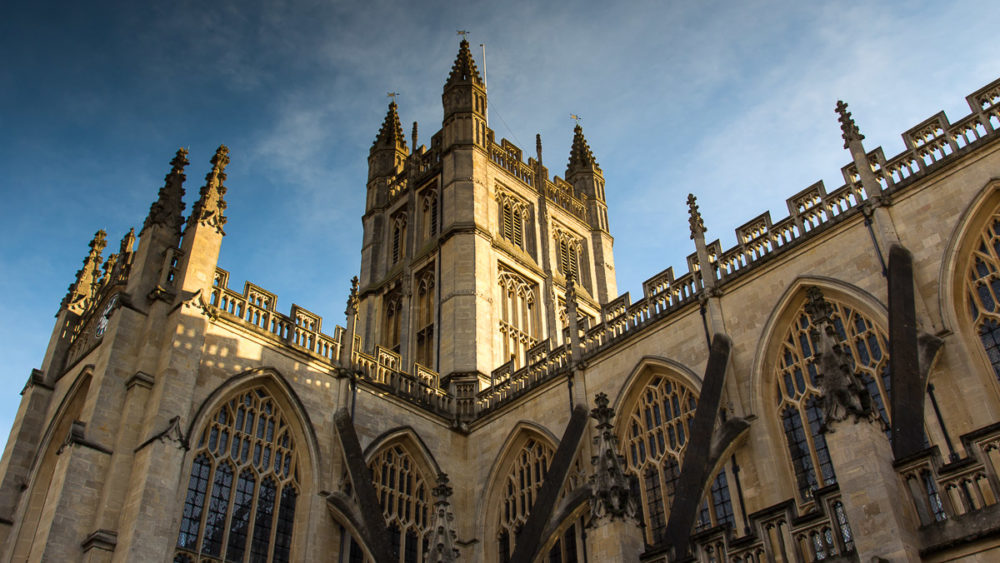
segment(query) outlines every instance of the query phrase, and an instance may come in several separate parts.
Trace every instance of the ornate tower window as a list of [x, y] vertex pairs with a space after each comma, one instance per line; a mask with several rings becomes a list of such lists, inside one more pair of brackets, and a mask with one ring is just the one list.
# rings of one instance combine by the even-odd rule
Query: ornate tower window
[[503, 363], [513, 358], [516, 364], [523, 365], [527, 350], [536, 344], [537, 323], [536, 287], [514, 272], [501, 268], [498, 277], [501, 292], [500, 307], [500, 331], [503, 341]]
[[[779, 414], [800, 495], [803, 500], [810, 499], [817, 488], [836, 483], [837, 479], [829, 455], [824, 435], [819, 432], [823, 422], [819, 398], [813, 344], [809, 338], [810, 318], [801, 307], [794, 316], [795, 320], [783, 338], [777, 361], [776, 394]], [[882, 418], [888, 422], [890, 414], [884, 401], [889, 390], [888, 351], [886, 333], [869, 319], [856, 310], [827, 297], [834, 310], [832, 318], [840, 339], [853, 360], [853, 366], [866, 386]]]
[[580, 241], [574, 238], [569, 234], [562, 231], [556, 231], [556, 237], [558, 256], [559, 270], [567, 278], [572, 276], [580, 283], [579, 266]]
[[194, 456], [177, 544], [175, 562], [264, 560], [273, 561], [289, 561], [296, 503], [299, 492], [298, 459], [286, 418], [265, 388], [257, 387], [240, 393], [223, 404], [213, 414], [200, 436]]
[[402, 312], [402, 294], [397, 290], [390, 293], [384, 297], [384, 312], [383, 345], [398, 354], [400, 350], [400, 339]]
[[404, 257], [405, 253], [406, 235], [406, 214], [399, 214], [393, 220], [391, 244], [391, 263], [394, 264], [398, 263], [400, 259]]
[[434, 294], [435, 282], [434, 273], [431, 268], [427, 268], [417, 276], [416, 337], [416, 362], [426, 367], [434, 368], [435, 350], [434, 343], [435, 303]]
[[975, 329], [996, 377], [1000, 380], [1000, 306], [997, 301], [1000, 296], [1000, 210], [997, 210], [987, 223], [974, 247], [965, 280], [965, 286], [969, 310]]
[[430, 238], [437, 235], [439, 231], [439, 219], [438, 196], [432, 187], [423, 200], [423, 210], [424, 238]]
[[497, 200], [500, 212], [499, 222], [500, 226], [500, 235], [503, 239], [507, 240], [519, 248], [524, 250], [524, 225], [527, 214], [527, 206], [519, 200], [502, 191], [498, 190], [497, 195]]
[[[646, 526], [646, 541], [653, 546], [663, 541], [671, 504], [675, 494], [686, 445], [690, 437], [690, 421], [694, 416], [698, 397], [689, 387], [669, 378], [657, 374], [646, 384], [625, 422], [623, 446], [628, 469], [638, 476]], [[726, 472], [723, 468], [715, 478], [710, 493], [706, 497], [699, 512], [696, 528], [701, 529], [734, 522]]]
[[369, 466], [389, 532], [393, 553], [398, 554], [398, 563], [417, 563], [423, 561], [427, 552], [430, 532], [430, 520], [429, 516], [430, 494], [426, 478], [421, 472], [407, 451], [401, 445], [397, 444], [386, 449], [371, 459]]

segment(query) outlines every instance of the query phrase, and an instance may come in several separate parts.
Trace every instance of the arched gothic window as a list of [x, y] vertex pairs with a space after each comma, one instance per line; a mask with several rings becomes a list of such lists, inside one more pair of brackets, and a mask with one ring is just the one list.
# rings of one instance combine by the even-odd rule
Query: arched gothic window
[[[697, 396], [689, 387], [669, 378], [657, 375], [651, 378], [642, 391], [632, 410], [624, 420], [625, 426], [623, 446], [629, 471], [638, 476], [646, 526], [646, 542], [654, 546], [665, 540], [666, 524], [679, 477], [685, 449], [690, 437], [690, 426], [697, 404]], [[734, 521], [726, 473], [723, 468], [718, 474], [698, 513], [696, 529], [703, 529], [722, 524], [733, 525]]]
[[400, 353], [400, 340], [402, 309], [402, 297], [399, 291], [394, 291], [384, 297], [384, 317], [383, 340], [384, 346], [396, 353]]
[[435, 368], [435, 346], [434, 323], [435, 319], [434, 302], [434, 294], [435, 282], [433, 270], [429, 268], [417, 275], [417, 293], [416, 336], [416, 362], [426, 367]]
[[968, 271], [965, 277], [965, 286], [969, 310], [975, 329], [996, 377], [1000, 380], [1000, 305], [998, 301], [1000, 297], [1000, 210], [997, 210], [987, 223], [974, 247]]
[[430, 532], [431, 516], [429, 510], [432, 504], [431, 491], [427, 480], [406, 450], [400, 444], [395, 444], [382, 451], [370, 460], [369, 467], [389, 531], [393, 553], [398, 554], [398, 563], [416, 563], [424, 561], [428, 546]]
[[536, 288], [521, 276], [501, 267], [498, 276], [501, 294], [500, 305], [500, 324], [499, 329], [503, 342], [503, 356], [501, 363], [513, 359], [517, 365], [524, 365], [527, 351], [537, 343], [537, 323]]
[[503, 192], [498, 192], [497, 196], [500, 212], [500, 236], [509, 241], [519, 248], [524, 249], [524, 225], [527, 213], [526, 205], [520, 201]]
[[[555, 452], [554, 448], [542, 441], [534, 438], [528, 438], [515, 456], [501, 484], [502, 507], [499, 513], [498, 538], [499, 561], [507, 563], [514, 552], [516, 536], [526, 522], [542, 485]], [[557, 557], [563, 563], [576, 563], [576, 536], [580, 527], [574, 524], [570, 526], [549, 550], [550, 557]], [[583, 475], [578, 457], [562, 494], [583, 483]]]
[[429, 238], [438, 234], [439, 224], [439, 213], [438, 196], [432, 187], [428, 194], [423, 200], [424, 221], [424, 226], [425, 238]]
[[[785, 334], [777, 357], [776, 398], [779, 414], [800, 495], [803, 500], [811, 500], [814, 490], [837, 482], [824, 435], [820, 431], [823, 422], [814, 356], [814, 348], [809, 336], [810, 318], [801, 307], [793, 317], [794, 321]], [[885, 401], [890, 387], [887, 338], [885, 332], [857, 310], [827, 297], [827, 301], [833, 306], [832, 318], [839, 337], [853, 361], [852, 367], [864, 382], [882, 418], [888, 423], [890, 419]]]
[[197, 442], [181, 522], [174, 562], [219, 561], [289, 561], [296, 503], [299, 492], [298, 457], [286, 418], [265, 387], [256, 387], [241, 393], [225, 402], [211, 415]]
[[561, 231], [556, 234], [557, 238], [558, 262], [560, 272], [567, 278], [571, 276], [575, 278], [578, 284], [582, 282], [579, 271], [580, 241], [574, 239]]
[[406, 214], [401, 214], [393, 219], [391, 246], [391, 264], [393, 265], [399, 262], [400, 259], [404, 257], [405, 253], [406, 235]]

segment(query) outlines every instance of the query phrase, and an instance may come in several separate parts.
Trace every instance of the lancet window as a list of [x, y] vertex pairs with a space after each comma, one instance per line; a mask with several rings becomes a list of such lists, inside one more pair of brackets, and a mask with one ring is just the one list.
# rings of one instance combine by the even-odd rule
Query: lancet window
[[432, 187], [423, 200], [423, 219], [425, 238], [429, 238], [435, 236], [439, 233], [439, 208], [437, 192]]
[[402, 298], [401, 294], [398, 290], [392, 292], [384, 297], [384, 316], [383, 339], [383, 345], [396, 353], [400, 353], [400, 338], [402, 311]]
[[391, 263], [395, 264], [405, 256], [406, 232], [406, 214], [400, 214], [393, 219], [391, 239]]
[[[784, 433], [800, 496], [804, 500], [811, 499], [815, 490], [837, 482], [824, 435], [820, 431], [823, 422], [813, 344], [809, 337], [810, 320], [803, 308], [794, 315], [795, 320], [784, 336], [778, 355], [776, 385], [777, 408]], [[854, 369], [865, 384], [882, 418], [888, 423], [890, 414], [884, 399], [889, 396], [889, 374], [887, 338], [885, 332], [857, 310], [827, 297], [834, 310], [832, 317], [838, 336], [852, 359]]]
[[502, 238], [507, 240], [519, 248], [524, 249], [524, 240], [525, 222], [527, 215], [527, 206], [522, 202], [499, 190], [497, 194], [497, 199], [500, 211], [500, 234]]
[[575, 278], [578, 283], [581, 281], [579, 273], [579, 264], [580, 242], [567, 234], [558, 231], [557, 238], [558, 261], [560, 272], [567, 278], [571, 276]]
[[225, 402], [213, 413], [198, 440], [188, 484], [174, 562], [217, 561], [290, 561], [296, 503], [300, 492], [298, 458], [287, 420], [267, 390], [261, 386], [241, 393]]
[[429, 511], [432, 504], [431, 492], [427, 478], [420, 470], [408, 452], [400, 444], [395, 444], [373, 457], [369, 465], [376, 491], [383, 510], [383, 515], [389, 530], [392, 551], [398, 558], [398, 563], [414, 563], [423, 562], [427, 553], [430, 533], [431, 515]]
[[501, 268], [498, 277], [501, 292], [500, 307], [500, 324], [499, 329], [503, 342], [503, 363], [513, 358], [516, 364], [523, 366], [527, 350], [537, 343], [537, 319], [536, 286], [514, 272]]
[[435, 364], [435, 301], [434, 297], [435, 281], [433, 270], [429, 268], [417, 275], [417, 288], [416, 292], [417, 298], [416, 319], [416, 362], [426, 367], [434, 368]]
[[996, 377], [1000, 380], [1000, 306], [997, 301], [1000, 297], [1000, 243], [1000, 210], [997, 210], [987, 223], [974, 247], [969, 267], [965, 277], [965, 286], [969, 310], [977, 334]]
[[[639, 477], [639, 487], [642, 500], [647, 543], [655, 545], [665, 541], [666, 525], [681, 469], [685, 449], [690, 437], [690, 423], [697, 405], [697, 395], [688, 387], [671, 378], [655, 375], [646, 385], [627, 418], [623, 418], [625, 425], [623, 445], [628, 470]], [[734, 523], [733, 513], [725, 467], [714, 479], [710, 492], [704, 498], [698, 514], [696, 529], [703, 529], [719, 525]]]

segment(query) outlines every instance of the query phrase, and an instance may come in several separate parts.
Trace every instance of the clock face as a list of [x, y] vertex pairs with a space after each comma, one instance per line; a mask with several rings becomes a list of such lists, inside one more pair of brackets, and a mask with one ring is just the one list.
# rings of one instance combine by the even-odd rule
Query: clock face
[[107, 329], [109, 322], [109, 318], [116, 307], [118, 302], [118, 296], [116, 293], [108, 302], [97, 322], [95, 336], [101, 338]]

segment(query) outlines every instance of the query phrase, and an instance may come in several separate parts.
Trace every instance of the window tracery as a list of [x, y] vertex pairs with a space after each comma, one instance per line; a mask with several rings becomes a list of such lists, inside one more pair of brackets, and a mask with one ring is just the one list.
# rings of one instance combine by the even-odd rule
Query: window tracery
[[997, 210], [987, 222], [973, 248], [970, 264], [965, 277], [965, 292], [973, 325], [996, 377], [1000, 380], [1000, 306], [997, 301], [1000, 296], [1000, 210]]
[[399, 563], [415, 563], [423, 561], [428, 549], [430, 531], [429, 508], [431, 501], [427, 478], [420, 470], [408, 452], [399, 444], [394, 444], [373, 457], [368, 465], [390, 535], [394, 552], [399, 558]]
[[500, 228], [500, 236], [509, 241], [522, 250], [525, 248], [524, 241], [525, 222], [527, 218], [527, 205], [523, 202], [507, 193], [498, 189], [496, 197], [500, 212], [499, 222]]
[[405, 255], [406, 231], [407, 218], [405, 213], [401, 213], [394, 218], [393, 222], [391, 244], [391, 264], [394, 265], [400, 261]]
[[503, 342], [503, 362], [513, 359], [517, 365], [524, 365], [527, 351], [537, 343], [538, 323], [536, 300], [536, 286], [517, 274], [501, 267], [498, 276], [498, 283], [501, 291], [500, 308], [500, 324], [499, 329]]
[[248, 560], [290, 561], [295, 509], [300, 489], [297, 452], [286, 418], [265, 388], [256, 387], [241, 393], [225, 402], [213, 413], [201, 434], [195, 451], [182, 516], [175, 561], [240, 561]]
[[555, 233], [558, 256], [559, 271], [567, 278], [571, 276], [575, 278], [577, 283], [581, 283], [579, 268], [579, 258], [581, 250], [581, 241], [570, 234], [558, 228]]
[[[656, 375], [647, 383], [627, 418], [623, 418], [625, 425], [623, 445], [628, 470], [639, 476], [639, 491], [642, 501], [646, 526], [646, 541], [653, 546], [665, 540], [666, 525], [674, 496], [686, 446], [690, 437], [690, 426], [697, 404], [697, 395], [687, 386], [667, 377]], [[734, 520], [726, 473], [724, 468], [717, 475], [699, 510], [696, 529], [702, 529], [722, 524], [733, 524]]]
[[434, 297], [435, 279], [433, 270], [429, 268], [417, 275], [416, 344], [416, 362], [424, 366], [433, 368], [435, 351], [434, 345], [435, 339], [434, 327], [435, 317], [435, 302]]
[[[837, 482], [824, 436], [820, 431], [823, 420], [813, 346], [809, 336], [810, 319], [801, 306], [794, 316], [794, 321], [785, 334], [778, 355], [776, 385], [777, 410], [784, 433], [800, 496], [804, 500], [811, 500], [814, 490]], [[889, 422], [890, 413], [884, 400], [889, 390], [889, 373], [887, 337], [884, 331], [857, 310], [827, 297], [835, 312], [831, 316], [839, 337], [852, 360], [852, 366], [865, 384], [883, 420]]]
[[383, 342], [385, 346], [394, 352], [400, 353], [400, 337], [402, 317], [402, 295], [400, 291], [396, 290], [391, 292], [384, 297], [384, 319]]

